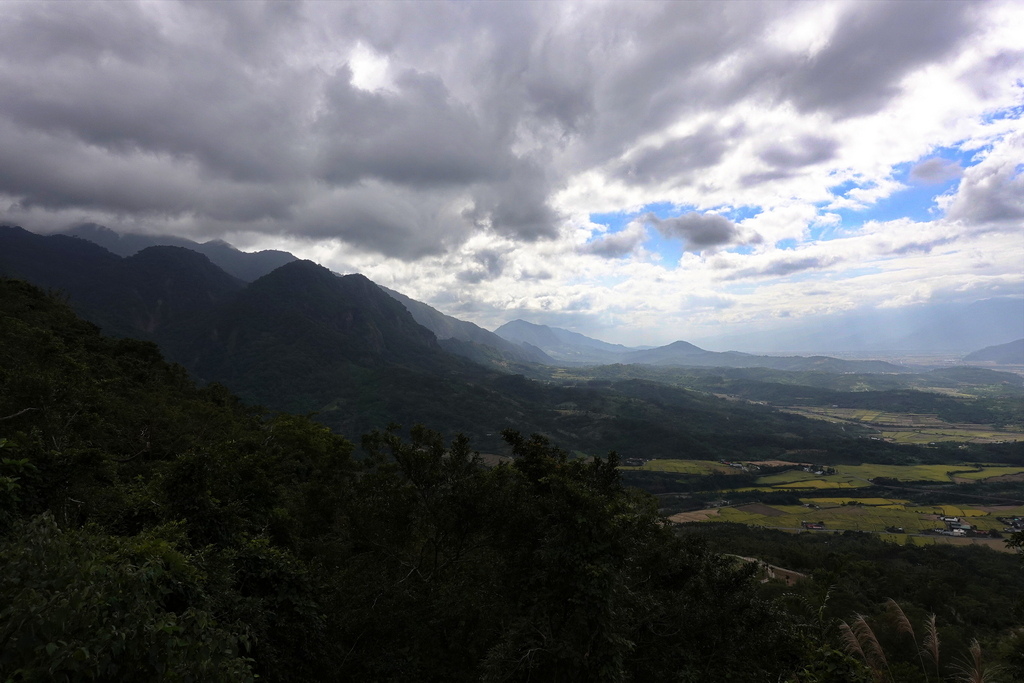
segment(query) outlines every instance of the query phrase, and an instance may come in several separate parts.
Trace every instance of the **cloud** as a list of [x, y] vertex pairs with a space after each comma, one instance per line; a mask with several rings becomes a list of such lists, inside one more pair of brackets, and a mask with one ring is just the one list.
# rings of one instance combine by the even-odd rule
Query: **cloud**
[[801, 64], [789, 60], [772, 65], [760, 76], [765, 77], [774, 69], [782, 94], [791, 99], [802, 112], [823, 111], [840, 118], [870, 114], [879, 110], [901, 92], [903, 78], [916, 67], [951, 55], [971, 33], [975, 23], [975, 12], [972, 3], [954, 3], [937, 12], [929, 3], [907, 2], [877, 3], [850, 3], [824, 48]]
[[760, 152], [759, 156], [761, 160], [773, 166], [781, 168], [797, 168], [823, 162], [834, 158], [839, 147], [838, 141], [834, 139], [812, 136], [804, 136], [791, 143], [773, 143]]
[[477, 284], [483, 281], [495, 279], [503, 273], [506, 262], [506, 254], [493, 249], [485, 249], [479, 251], [474, 255], [475, 265], [473, 269], [460, 272], [457, 276], [459, 280], [472, 284]]
[[644, 221], [633, 221], [624, 229], [618, 232], [603, 235], [581, 247], [581, 252], [608, 258], [620, 258], [632, 253], [641, 246], [648, 237], [647, 231]]
[[957, 192], [948, 206], [947, 217], [974, 227], [996, 227], [1007, 224], [1018, 229], [1024, 216], [1024, 164], [1020, 163], [1024, 156], [1024, 136], [1016, 135], [997, 144], [981, 163], [966, 170]]
[[962, 176], [964, 170], [956, 162], [939, 157], [933, 157], [920, 162], [911, 168], [910, 175], [911, 180], [923, 184], [939, 184]]
[[662, 182], [697, 170], [715, 165], [721, 160], [727, 148], [728, 136], [707, 125], [701, 130], [694, 134], [671, 140], [659, 146], [645, 148], [635, 153], [614, 171], [613, 175], [629, 183], [644, 184]]
[[643, 221], [652, 225], [665, 237], [683, 239], [686, 243], [686, 249], [692, 251], [723, 246], [737, 241], [741, 233], [736, 224], [724, 217], [716, 214], [701, 214], [697, 212], [689, 212], [676, 217], [661, 219], [651, 212], [642, 217]]
[[775, 276], [786, 276], [803, 271], [826, 268], [839, 262], [840, 258], [836, 256], [787, 256], [777, 258], [762, 266], [740, 269], [726, 276], [725, 280], [734, 280], [758, 277]]

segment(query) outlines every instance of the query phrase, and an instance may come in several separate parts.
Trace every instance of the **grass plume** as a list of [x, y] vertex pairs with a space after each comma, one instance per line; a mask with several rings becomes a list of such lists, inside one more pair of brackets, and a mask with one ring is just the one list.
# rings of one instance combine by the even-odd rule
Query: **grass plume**
[[928, 656], [935, 666], [936, 679], [941, 681], [940, 668], [940, 645], [936, 622], [936, 617], [933, 612], [926, 621], [925, 632], [925, 638], [921, 650], [923, 654]]

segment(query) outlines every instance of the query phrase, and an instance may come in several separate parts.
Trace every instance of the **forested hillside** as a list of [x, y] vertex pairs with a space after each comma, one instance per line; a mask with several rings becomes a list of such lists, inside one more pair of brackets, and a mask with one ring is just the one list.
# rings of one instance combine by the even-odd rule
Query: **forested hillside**
[[659, 521], [649, 497], [621, 486], [614, 456], [584, 464], [538, 438], [505, 435], [516, 457], [514, 464], [484, 469], [465, 439], [445, 444], [430, 430], [414, 429], [409, 443], [388, 432], [367, 436], [359, 459], [350, 443], [305, 418], [255, 412], [217, 385], [197, 389], [181, 368], [165, 364], [152, 344], [104, 338], [64, 306], [22, 282], [0, 281], [0, 440], [3, 459], [0, 474], [0, 671], [5, 680], [272, 680], [780, 680], [811, 664], [830, 636], [814, 635], [758, 594], [749, 572], [708, 551], [703, 543], [679, 539]]

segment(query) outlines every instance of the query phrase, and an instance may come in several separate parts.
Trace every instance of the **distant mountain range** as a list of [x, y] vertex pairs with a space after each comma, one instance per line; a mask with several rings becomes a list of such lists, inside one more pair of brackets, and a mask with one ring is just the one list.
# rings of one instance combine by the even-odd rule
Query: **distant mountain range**
[[644, 349], [632, 348], [600, 341], [567, 330], [515, 320], [496, 329], [495, 334], [515, 342], [532, 344], [540, 348], [558, 363], [574, 365], [632, 364], [670, 366], [748, 368], [758, 367], [780, 370], [812, 370], [828, 372], [890, 373], [907, 372], [907, 368], [881, 361], [851, 361], [821, 356], [808, 357], [794, 356], [785, 357], [761, 356], [737, 352], [714, 352], [705, 350], [685, 341], [677, 341], [665, 346]]

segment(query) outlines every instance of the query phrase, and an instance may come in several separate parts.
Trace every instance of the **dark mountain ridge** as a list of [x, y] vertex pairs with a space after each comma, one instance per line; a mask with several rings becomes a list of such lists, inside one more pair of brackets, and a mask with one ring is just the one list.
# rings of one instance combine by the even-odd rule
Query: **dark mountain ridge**
[[127, 233], [118, 233], [103, 226], [89, 223], [68, 230], [63, 234], [83, 239], [103, 247], [115, 254], [126, 257], [153, 246], [172, 246], [181, 247], [204, 255], [220, 268], [244, 282], [251, 282], [279, 267], [298, 258], [286, 251], [266, 250], [255, 252], [245, 252], [237, 249], [223, 240], [213, 240], [203, 243], [168, 235], [147, 235]]

